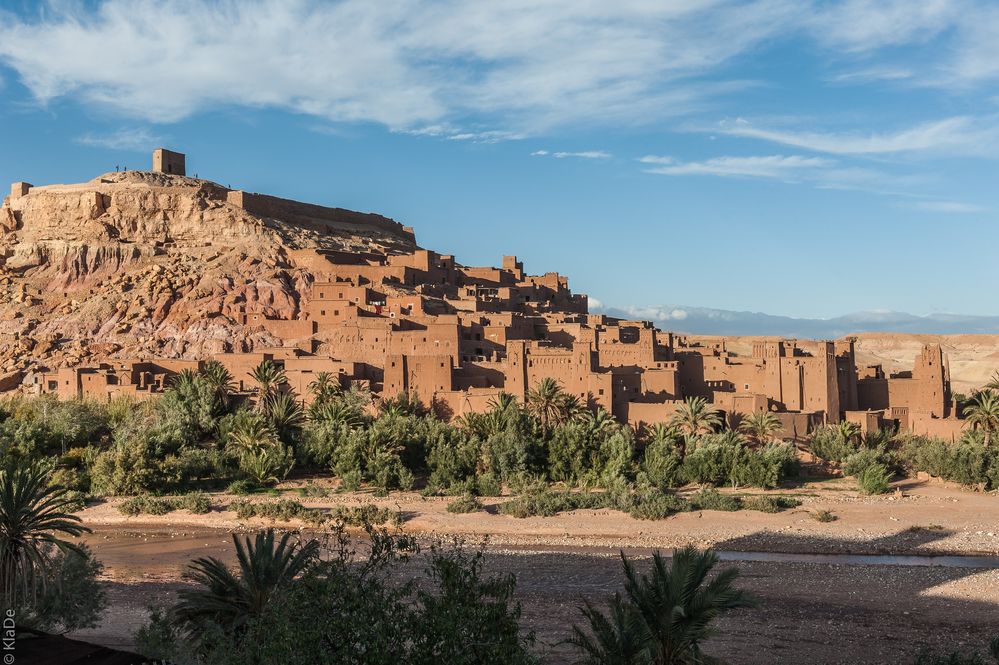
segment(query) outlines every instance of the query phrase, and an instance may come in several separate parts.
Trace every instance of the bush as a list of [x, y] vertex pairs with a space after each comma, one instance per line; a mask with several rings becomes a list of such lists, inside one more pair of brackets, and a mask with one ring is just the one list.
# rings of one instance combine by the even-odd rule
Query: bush
[[808, 446], [812, 453], [823, 460], [840, 463], [845, 461], [848, 457], [857, 451], [857, 446], [843, 437], [838, 428], [831, 426], [826, 426], [817, 429], [813, 434]]
[[211, 616], [202, 621], [179, 622], [172, 610], [156, 612], [138, 637], [140, 649], [149, 659], [229, 665], [268, 663], [343, 665], [378, 665], [446, 663], [488, 665], [535, 665], [541, 661], [531, 653], [533, 636], [520, 630], [521, 609], [514, 599], [516, 581], [513, 575], [486, 575], [482, 551], [470, 552], [459, 544], [433, 544], [422, 573], [411, 568], [406, 555], [412, 544], [374, 529], [367, 552], [356, 557], [354, 546], [339, 533], [311, 566], [272, 597], [252, 617], [243, 613], [236, 630]]
[[704, 489], [692, 495], [689, 499], [692, 509], [699, 510], [738, 511], [741, 506], [739, 499], [733, 496], [723, 494], [714, 489]]
[[490, 473], [486, 473], [476, 477], [476, 485], [477, 491], [480, 496], [495, 497], [501, 496], [502, 490], [500, 480], [494, 475]]
[[764, 495], [743, 497], [741, 501], [741, 505], [743, 509], [771, 513], [776, 513], [786, 509], [796, 507], [801, 505], [801, 501], [791, 497], [787, 497]]
[[184, 509], [196, 514], [204, 514], [211, 511], [211, 503], [209, 499], [204, 493], [195, 492], [178, 498], [163, 498], [146, 495], [141, 495], [127, 499], [118, 506], [118, 511], [127, 516], [137, 516], [142, 514], [155, 515], [163, 515], [176, 510]]
[[474, 478], [481, 450], [481, 444], [479, 440], [455, 428], [449, 428], [448, 434], [440, 433], [435, 440], [428, 442], [428, 453], [426, 463], [430, 471], [428, 479], [428, 487], [433, 492], [450, 492], [456, 486], [461, 485]]
[[881, 465], [888, 469], [891, 467], [891, 458], [883, 448], [873, 449], [864, 449], [862, 448], [848, 457], [843, 466], [843, 470], [846, 475], [859, 476], [869, 467], [875, 465]]
[[248, 519], [255, 517], [287, 522], [295, 518], [315, 527], [338, 522], [353, 526], [362, 526], [401, 522], [401, 516], [388, 508], [383, 508], [370, 504], [359, 506], [337, 506], [329, 512], [304, 506], [300, 503], [292, 500], [283, 500], [272, 502], [252, 502], [243, 500], [232, 503], [229, 508], [234, 511], [239, 519]]
[[251, 494], [258, 489], [257, 485], [251, 481], [246, 479], [238, 479], [229, 484], [227, 488], [227, 493], [239, 496]]
[[906, 440], [901, 447], [901, 457], [908, 468], [913, 471], [922, 471], [937, 477], [971, 487], [981, 487], [989, 489], [999, 488], [999, 450], [986, 446], [978, 433], [968, 432], [957, 444], [951, 444], [942, 440], [923, 437], [913, 437]]
[[631, 497], [631, 505], [628, 512], [634, 519], [653, 520], [659, 520], [664, 519], [676, 513], [685, 511], [690, 509], [690, 505], [681, 498], [658, 489], [650, 489], [636, 494]]
[[536, 516], [553, 516], [561, 512], [583, 509], [588, 509], [606, 507], [607, 498], [604, 494], [590, 493], [558, 492], [545, 488], [537, 491], [533, 491], [500, 505], [500, 511], [505, 514], [520, 518]]
[[119, 512], [128, 516], [137, 516], [142, 514], [155, 515], [164, 515], [174, 510], [174, 506], [172, 502], [166, 499], [149, 496], [145, 494], [130, 498], [121, 503], [118, 507]]
[[783, 443], [769, 444], [757, 450], [750, 449], [739, 435], [727, 434], [703, 436], [693, 442], [693, 446], [684, 459], [682, 467], [684, 475], [689, 482], [719, 486], [729, 484], [733, 486], [746, 485], [767, 488], [776, 487], [782, 479], [797, 472], [797, 462], [794, 448], [791, 444]]
[[837, 520], [838, 518], [835, 514], [828, 510], [818, 510], [812, 513], [810, 513], [813, 519], [819, 522], [824, 523], [832, 522]]
[[649, 443], [644, 449], [639, 467], [640, 471], [640, 480], [654, 487], [662, 489], [681, 486], [685, 481], [682, 466], [683, 460], [675, 443], [671, 440], [664, 439]]
[[107, 604], [106, 594], [97, 579], [104, 568], [86, 545], [81, 545], [79, 552], [71, 550], [63, 551], [51, 545], [43, 553], [48, 562], [40, 592], [28, 598], [27, 605], [15, 609], [18, 625], [52, 633], [61, 633], [97, 627]]
[[482, 503], [474, 495], [467, 494], [452, 501], [447, 504], [447, 511], [451, 513], [469, 513], [478, 511], [483, 507]]
[[882, 494], [888, 491], [892, 475], [887, 466], [879, 463], [874, 463], [864, 468], [857, 477], [858, 483], [862, 491], [867, 494]]
[[175, 501], [175, 506], [179, 509], [184, 509], [194, 514], [208, 514], [211, 510], [211, 502], [207, 495], [201, 492], [193, 492], [180, 498]]

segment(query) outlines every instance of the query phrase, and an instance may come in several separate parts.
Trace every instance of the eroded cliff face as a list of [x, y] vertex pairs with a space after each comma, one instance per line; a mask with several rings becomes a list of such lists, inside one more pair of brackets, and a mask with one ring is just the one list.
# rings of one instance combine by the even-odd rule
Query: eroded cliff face
[[51, 368], [110, 358], [167, 357], [196, 358], [223, 351], [244, 351], [281, 342], [260, 329], [239, 324], [242, 311], [294, 319], [313, 279], [310, 262], [297, 264], [292, 249], [402, 252], [414, 250], [413, 238], [392, 221], [377, 217], [378, 225], [313, 219], [256, 216], [232, 201], [230, 190], [207, 181], [155, 172], [108, 173], [85, 184], [33, 187], [27, 195], [5, 199], [0, 210], [0, 377], [32, 371], [38, 364]]

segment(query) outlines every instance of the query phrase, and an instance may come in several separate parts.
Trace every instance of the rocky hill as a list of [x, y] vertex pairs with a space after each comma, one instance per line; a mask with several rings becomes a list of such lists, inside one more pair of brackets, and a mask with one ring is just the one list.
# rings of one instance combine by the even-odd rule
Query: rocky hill
[[218, 352], [246, 350], [278, 342], [258, 329], [248, 330], [238, 323], [240, 312], [260, 312], [272, 317], [291, 318], [298, 313], [313, 278], [311, 263], [297, 263], [295, 250], [310, 249], [403, 253], [416, 248], [412, 231], [385, 217], [303, 204], [234, 191], [205, 180], [151, 172], [108, 173], [86, 183], [33, 187], [24, 197], [15, 192], [0, 206], [0, 373], [12, 379], [40, 364], [53, 367], [110, 357], [196, 357]]

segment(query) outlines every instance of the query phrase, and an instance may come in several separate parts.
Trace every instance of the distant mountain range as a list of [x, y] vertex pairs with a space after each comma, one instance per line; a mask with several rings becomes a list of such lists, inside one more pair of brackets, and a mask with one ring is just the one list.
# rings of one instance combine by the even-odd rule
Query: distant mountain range
[[796, 318], [755, 312], [725, 310], [679, 305], [663, 305], [659, 306], [619, 308], [593, 308], [610, 316], [654, 321], [661, 329], [690, 334], [739, 336], [777, 336], [807, 338], [832, 339], [851, 334], [868, 333], [966, 334], [999, 334], [999, 316], [985, 316], [938, 314], [920, 316], [899, 312], [860, 312], [827, 319]]

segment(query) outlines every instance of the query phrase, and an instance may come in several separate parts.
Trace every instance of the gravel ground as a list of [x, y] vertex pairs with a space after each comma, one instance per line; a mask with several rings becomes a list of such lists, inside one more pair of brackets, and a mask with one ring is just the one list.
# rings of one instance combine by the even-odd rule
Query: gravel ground
[[[909, 663], [924, 649], [982, 648], [999, 630], [999, 570], [881, 565], [839, 565], [790, 562], [740, 562], [741, 584], [764, 601], [760, 609], [739, 611], [718, 622], [718, 633], [709, 644], [709, 652], [732, 663]], [[182, 583], [178, 582], [183, 565], [193, 557], [211, 553], [228, 559], [233, 555], [230, 534], [223, 530], [174, 531], [151, 526], [133, 531], [101, 526], [87, 539], [107, 566], [107, 587], [114, 607], [100, 628], [79, 633], [80, 637], [108, 645], [131, 646], [131, 636], [144, 620], [146, 606], [168, 603]], [[527, 553], [517, 546], [493, 546], [488, 560], [491, 571], [516, 573], [518, 580], [518, 597], [523, 605], [525, 626], [537, 634], [537, 647], [550, 663], [572, 663], [573, 653], [562, 641], [579, 618], [578, 607], [584, 598], [601, 600], [620, 588], [622, 580], [617, 550], [589, 544], [585, 549], [548, 545], [558, 551]], [[651, 553], [647, 548], [631, 547], [628, 555], [644, 559]]]

